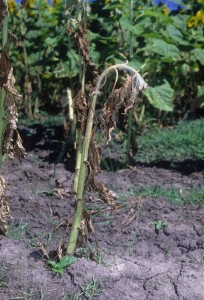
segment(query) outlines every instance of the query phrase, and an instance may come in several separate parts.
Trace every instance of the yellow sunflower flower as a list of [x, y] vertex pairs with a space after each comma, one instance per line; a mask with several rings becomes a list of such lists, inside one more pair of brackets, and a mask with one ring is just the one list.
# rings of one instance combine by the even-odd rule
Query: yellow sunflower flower
[[12, 14], [14, 12], [16, 4], [15, 5], [15, 0], [8, 0], [8, 5], [9, 13]]
[[204, 11], [199, 10], [196, 14], [196, 16], [200, 25], [201, 23], [203, 26], [204, 22]]
[[166, 15], [170, 14], [169, 13], [169, 9], [165, 6], [163, 9], [163, 13]]
[[28, 0], [28, 2], [27, 7], [32, 8], [34, 6], [35, 0]]
[[53, 6], [57, 6], [60, 2], [60, 0], [53, 0], [52, 3], [53, 1]]
[[188, 21], [188, 27], [190, 28], [194, 27], [198, 25], [198, 20], [196, 16], [192, 16]]

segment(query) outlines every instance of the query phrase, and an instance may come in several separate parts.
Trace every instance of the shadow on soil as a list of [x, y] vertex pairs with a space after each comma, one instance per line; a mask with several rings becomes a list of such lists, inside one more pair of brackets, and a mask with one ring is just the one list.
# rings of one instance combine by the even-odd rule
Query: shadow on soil
[[[27, 152], [32, 151], [37, 148], [41, 151], [48, 151], [47, 156], [44, 157], [43, 160], [49, 163], [64, 163], [67, 170], [73, 172], [75, 164], [75, 151], [71, 145], [65, 140], [63, 132], [63, 126], [44, 127], [43, 125], [38, 124], [26, 128], [20, 127], [19, 131], [24, 142], [24, 146]], [[145, 164], [138, 162], [135, 158], [130, 158], [130, 166], [148, 167], [153, 168], [151, 167], [161, 168], [165, 169], [178, 171], [184, 175], [189, 175], [195, 172], [200, 172], [204, 170], [204, 160], [186, 160], [181, 162], [173, 163], [169, 161], [164, 161], [154, 162], [149, 164]], [[115, 171], [126, 168], [125, 163], [119, 158], [115, 158], [105, 157], [104, 159], [102, 158], [101, 166], [102, 170], [111, 171]]]

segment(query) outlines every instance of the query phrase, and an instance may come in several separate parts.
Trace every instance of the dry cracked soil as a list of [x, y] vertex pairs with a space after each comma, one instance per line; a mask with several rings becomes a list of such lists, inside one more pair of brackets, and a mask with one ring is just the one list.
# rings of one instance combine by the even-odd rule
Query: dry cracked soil
[[[203, 172], [192, 172], [186, 176], [182, 172], [153, 167], [142, 167], [137, 166], [113, 172], [104, 172], [99, 175], [99, 179], [118, 194], [118, 209], [114, 211], [105, 206], [95, 193], [87, 191], [86, 198], [87, 211], [91, 212], [95, 233], [89, 236], [86, 250], [79, 242], [77, 254], [78, 258], [76, 263], [65, 269], [61, 276], [56, 276], [46, 262], [46, 253], [53, 259], [59, 246], [64, 250], [70, 230], [74, 208], [74, 197], [72, 193], [73, 173], [67, 171], [62, 163], [57, 164], [54, 172], [54, 164], [47, 161], [50, 152], [39, 148], [28, 151], [26, 158], [20, 163], [16, 161], [3, 163], [2, 173], [7, 183], [6, 193], [9, 199], [9, 203], [13, 218], [9, 222], [8, 236], [0, 236], [0, 300], [21, 300], [25, 299], [44, 300], [89, 299], [112, 300], [118, 299], [125, 300], [204, 300], [204, 209], [202, 205], [179, 204], [160, 197], [135, 196], [133, 192], [144, 186], [160, 186], [164, 188], [190, 191], [196, 187], [203, 187]], [[157, 231], [155, 227], [154, 221], [161, 221], [163, 226]], [[46, 251], [42, 251], [42, 243]]]

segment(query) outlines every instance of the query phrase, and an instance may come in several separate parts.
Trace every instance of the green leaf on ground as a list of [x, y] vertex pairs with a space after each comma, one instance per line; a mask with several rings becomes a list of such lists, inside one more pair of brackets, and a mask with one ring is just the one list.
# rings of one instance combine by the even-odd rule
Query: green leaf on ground
[[58, 262], [54, 262], [56, 261], [50, 260], [48, 262], [48, 266], [49, 264], [52, 268], [53, 272], [57, 273], [58, 275], [63, 273], [64, 269], [69, 266], [73, 264], [77, 261], [77, 258], [73, 256], [71, 257], [70, 257], [66, 255], [67, 256], [63, 256], [61, 260]]

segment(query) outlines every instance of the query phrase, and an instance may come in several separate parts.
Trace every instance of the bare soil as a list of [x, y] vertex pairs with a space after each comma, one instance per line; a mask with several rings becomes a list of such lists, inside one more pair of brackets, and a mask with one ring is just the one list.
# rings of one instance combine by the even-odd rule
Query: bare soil
[[[117, 299], [126, 300], [204, 300], [204, 206], [179, 205], [162, 198], [150, 198], [134, 197], [132, 192], [143, 186], [155, 185], [189, 191], [193, 188], [202, 186], [204, 181], [202, 172], [194, 172], [185, 176], [181, 172], [152, 167], [136, 167], [110, 172], [105, 171], [98, 177], [110, 188], [117, 192], [119, 209], [115, 211], [108, 209], [101, 201], [96, 194], [88, 192], [86, 196], [87, 209], [91, 211], [95, 234], [89, 236], [87, 249], [92, 255], [81, 257], [83, 251], [78, 248], [78, 257], [77, 262], [65, 270], [62, 276], [56, 276], [46, 263], [46, 258], [40, 246], [39, 241], [45, 244], [46, 251], [52, 259], [55, 255], [60, 242], [65, 250], [70, 230], [74, 208], [74, 197], [72, 193], [72, 186], [73, 174], [66, 170], [63, 163], [57, 164], [54, 177], [54, 164], [47, 161], [51, 154], [49, 150], [41, 149], [39, 147], [29, 152], [21, 164], [16, 161], [5, 163], [2, 169], [2, 174], [7, 182], [6, 193], [10, 200], [10, 206], [13, 218], [9, 225], [8, 237], [0, 236], [0, 300], [24, 299], [45, 300], [88, 299], [113, 300]], [[82, 289], [95, 278], [100, 282], [101, 296], [89, 298], [82, 293]], [[157, 232], [153, 222], [158, 219], [168, 225]], [[78, 292], [78, 298], [68, 296]]]

